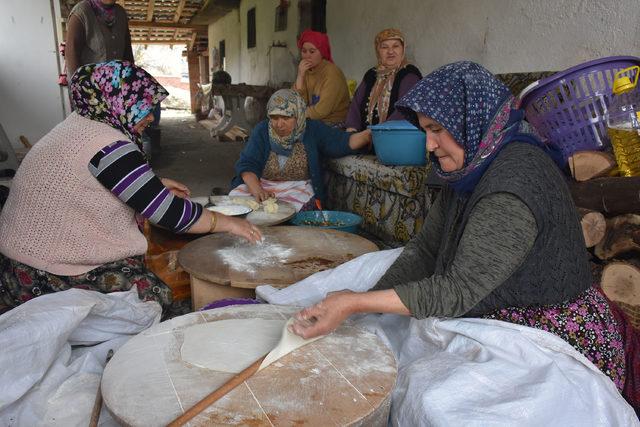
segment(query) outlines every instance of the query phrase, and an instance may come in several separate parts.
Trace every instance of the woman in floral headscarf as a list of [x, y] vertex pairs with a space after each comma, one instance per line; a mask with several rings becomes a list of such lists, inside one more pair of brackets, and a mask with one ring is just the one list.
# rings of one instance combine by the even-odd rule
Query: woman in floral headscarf
[[637, 337], [616, 308], [593, 283], [583, 237], [573, 202], [560, 170], [524, 120], [522, 111], [508, 89], [483, 67], [472, 62], [458, 62], [441, 67], [423, 79], [396, 104], [410, 118], [417, 116], [417, 124], [426, 134], [426, 145], [435, 173], [448, 184], [430, 209], [421, 233], [408, 243], [398, 258], [370, 291], [363, 293], [345, 291], [330, 294], [323, 302], [299, 312], [293, 330], [305, 339], [332, 331], [349, 315], [358, 312], [396, 313], [416, 317], [486, 317], [542, 329], [557, 335], [576, 348], [614, 382], [636, 408], [640, 398], [635, 381], [638, 369]]
[[293, 87], [302, 97], [307, 105], [306, 116], [311, 119], [320, 120], [331, 126], [343, 128], [349, 104], [349, 92], [344, 74], [333, 62], [328, 36], [324, 33], [309, 30], [305, 30], [298, 39], [298, 46], [301, 56], [296, 79]]
[[289, 89], [281, 89], [274, 93], [269, 100], [267, 106], [268, 119], [258, 124], [254, 129], [247, 144], [235, 166], [236, 175], [231, 184], [234, 189], [229, 195], [253, 195], [258, 203], [275, 195], [295, 205], [298, 210], [315, 205], [315, 199], [325, 205], [326, 195], [321, 164], [323, 157], [340, 157], [351, 154], [369, 144], [371, 140], [370, 131], [351, 134], [325, 125], [319, 121], [306, 118], [306, 103], [296, 91]]
[[15, 175], [9, 195], [0, 215], [0, 313], [39, 295], [74, 288], [88, 289], [103, 292], [125, 291], [136, 285], [141, 299], [158, 301], [166, 310], [172, 301], [171, 290], [143, 264], [143, 256], [147, 248], [147, 241], [138, 226], [138, 218], [143, 217], [155, 224], [178, 233], [201, 233], [225, 231], [242, 236], [251, 241], [258, 241], [261, 237], [260, 231], [247, 221], [215, 214], [188, 200], [189, 191], [187, 187], [170, 179], [158, 178], [147, 163], [140, 144], [141, 133], [153, 118], [151, 112], [156, 104], [167, 96], [167, 91], [144, 70], [127, 62], [113, 61], [83, 66], [74, 74], [71, 83], [71, 91], [76, 110], [40, 140], [29, 152]]
[[370, 69], [366, 72], [352, 99], [345, 124], [347, 131], [360, 131], [370, 125], [374, 125], [389, 120], [401, 120], [405, 118], [394, 106], [395, 102], [407, 93], [422, 77], [418, 68], [406, 61], [406, 42], [403, 34], [398, 29], [385, 29], [375, 36], [374, 46], [377, 58], [377, 66]]

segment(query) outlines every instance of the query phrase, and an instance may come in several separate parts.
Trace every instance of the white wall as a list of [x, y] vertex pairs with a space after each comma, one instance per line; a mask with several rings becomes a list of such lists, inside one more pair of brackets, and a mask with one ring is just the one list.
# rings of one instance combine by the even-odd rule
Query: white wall
[[561, 70], [573, 65], [598, 57], [622, 54], [640, 56], [640, 2], [633, 0], [406, 0], [400, 2], [390, 2], [382, 0], [327, 0], [327, 30], [331, 40], [334, 59], [348, 78], [360, 80], [368, 67], [375, 65], [373, 42], [376, 33], [384, 28], [395, 27], [404, 31], [407, 40], [409, 57], [425, 74], [446, 63], [464, 59], [479, 62], [495, 73], [531, 71]]
[[57, 49], [54, 33], [54, 21], [51, 2], [47, 0], [0, 0], [0, 121], [9, 138], [16, 147], [21, 146], [17, 136], [25, 135], [33, 144], [64, 118], [62, 92], [57, 83], [58, 74]]
[[[226, 71], [231, 74], [233, 83], [243, 83], [261, 85], [270, 84], [278, 84], [284, 81], [292, 82], [295, 78], [298, 52], [296, 45], [296, 37], [298, 33], [298, 23], [299, 17], [297, 0], [291, 1], [288, 10], [286, 31], [275, 32], [275, 8], [280, 4], [280, 0], [242, 0], [239, 9], [231, 12], [209, 26], [209, 51], [213, 48], [217, 48], [220, 40], [225, 39], [227, 67]], [[247, 49], [247, 11], [254, 7], [256, 8], [256, 47]], [[286, 44], [286, 48], [278, 47], [272, 47], [272, 43]]]
[[[218, 49], [220, 40], [225, 40], [226, 60], [226, 70], [232, 77], [232, 83], [240, 83], [240, 20], [239, 11], [236, 9], [214, 23], [208, 26], [208, 50], [210, 54], [212, 48]], [[211, 57], [209, 61], [214, 61]]]

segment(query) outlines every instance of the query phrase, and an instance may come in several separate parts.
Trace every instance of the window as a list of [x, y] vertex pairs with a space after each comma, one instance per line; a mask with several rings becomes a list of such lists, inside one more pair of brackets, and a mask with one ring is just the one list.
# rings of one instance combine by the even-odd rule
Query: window
[[218, 53], [219, 55], [219, 65], [220, 69], [225, 70], [226, 70], [226, 64], [225, 60], [226, 54], [225, 40], [221, 40], [219, 43]]
[[275, 32], [281, 31], [285, 31], [287, 28], [287, 16], [288, 8], [282, 4], [277, 6], [275, 12]]
[[247, 11], [247, 48], [252, 48], [256, 47], [256, 9], [255, 7]]

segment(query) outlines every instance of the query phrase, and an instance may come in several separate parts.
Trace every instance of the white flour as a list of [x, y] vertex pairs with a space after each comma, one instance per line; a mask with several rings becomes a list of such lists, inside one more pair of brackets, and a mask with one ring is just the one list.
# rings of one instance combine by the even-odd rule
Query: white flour
[[256, 244], [251, 244], [245, 241], [237, 241], [231, 248], [222, 249], [217, 252], [218, 256], [232, 269], [251, 273], [255, 273], [257, 268], [265, 266], [274, 266], [286, 262], [289, 258], [294, 253], [293, 249], [274, 242], [272, 238], [264, 238], [263, 241]]

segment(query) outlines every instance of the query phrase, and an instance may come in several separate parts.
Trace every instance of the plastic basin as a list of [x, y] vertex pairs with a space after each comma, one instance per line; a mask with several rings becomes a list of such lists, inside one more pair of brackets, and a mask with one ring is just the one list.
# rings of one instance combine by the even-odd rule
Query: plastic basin
[[341, 211], [307, 211], [299, 212], [293, 217], [291, 221], [294, 225], [301, 226], [313, 226], [323, 228], [333, 229], [352, 233], [356, 233], [358, 228], [362, 221], [362, 217], [353, 213]]
[[369, 126], [372, 132], [372, 137], [375, 150], [379, 162], [385, 165], [404, 166], [424, 166], [426, 163], [426, 142], [425, 133], [415, 127], [408, 121], [403, 120], [401, 121], [388, 121], [377, 125]]

